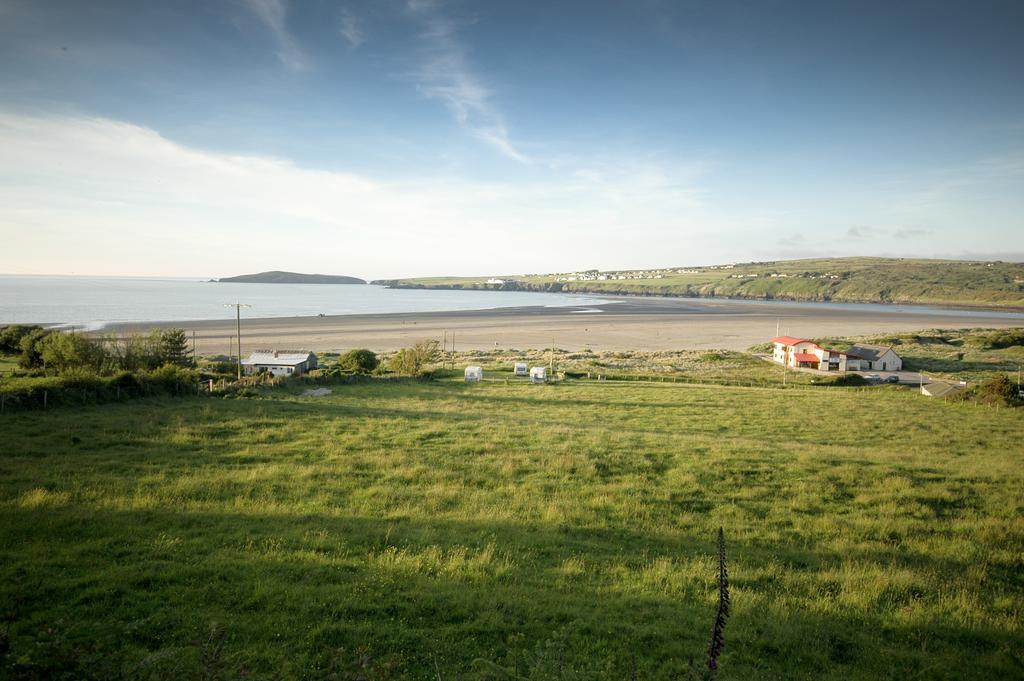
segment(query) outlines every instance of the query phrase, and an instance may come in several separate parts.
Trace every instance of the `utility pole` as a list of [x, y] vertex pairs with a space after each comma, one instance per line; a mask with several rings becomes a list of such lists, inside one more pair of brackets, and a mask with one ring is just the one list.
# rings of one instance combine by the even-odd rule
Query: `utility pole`
[[243, 307], [249, 308], [251, 305], [240, 303], [230, 303], [225, 305], [225, 307], [234, 307], [236, 310], [236, 322], [237, 354], [237, 378], [240, 380], [242, 376], [241, 351], [240, 317], [240, 309]]

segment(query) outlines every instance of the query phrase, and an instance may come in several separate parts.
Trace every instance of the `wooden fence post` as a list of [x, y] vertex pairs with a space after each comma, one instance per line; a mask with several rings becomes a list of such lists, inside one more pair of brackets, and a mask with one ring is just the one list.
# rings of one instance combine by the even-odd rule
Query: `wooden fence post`
[[48, 408], [48, 391], [44, 389], [44, 395], [43, 406], [44, 410]]

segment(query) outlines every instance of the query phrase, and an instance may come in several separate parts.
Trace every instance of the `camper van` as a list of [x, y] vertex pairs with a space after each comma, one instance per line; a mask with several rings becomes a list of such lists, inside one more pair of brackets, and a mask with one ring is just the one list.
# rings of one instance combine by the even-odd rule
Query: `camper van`
[[529, 375], [531, 383], [546, 383], [546, 367], [532, 367], [530, 370]]
[[483, 369], [479, 366], [466, 366], [464, 373], [464, 378], [466, 383], [472, 383], [481, 381], [483, 377]]
[[514, 365], [514, 376], [527, 376], [529, 372], [528, 369], [528, 365], [524, 362], [516, 362]]

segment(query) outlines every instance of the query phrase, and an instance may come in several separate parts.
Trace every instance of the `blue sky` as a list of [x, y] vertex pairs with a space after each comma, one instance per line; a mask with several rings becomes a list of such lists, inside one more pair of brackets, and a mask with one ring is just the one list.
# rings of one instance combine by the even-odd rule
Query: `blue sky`
[[0, 251], [0, 272], [218, 276], [267, 269], [331, 272], [373, 277], [623, 268], [833, 255], [880, 255], [1024, 259], [1024, 5], [1018, 2], [540, 2], [207, 0], [203, 2], [79, 2], [0, 0], [0, 230], [9, 247]]

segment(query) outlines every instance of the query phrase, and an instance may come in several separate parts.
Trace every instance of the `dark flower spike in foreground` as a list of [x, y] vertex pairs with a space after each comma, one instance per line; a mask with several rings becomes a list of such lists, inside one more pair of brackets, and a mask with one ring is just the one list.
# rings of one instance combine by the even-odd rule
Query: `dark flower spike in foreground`
[[719, 569], [718, 580], [719, 594], [718, 605], [708, 650], [708, 667], [713, 673], [718, 667], [718, 659], [724, 647], [724, 629], [730, 613], [730, 601], [723, 529], [720, 527], [718, 534], [718, 555]]

